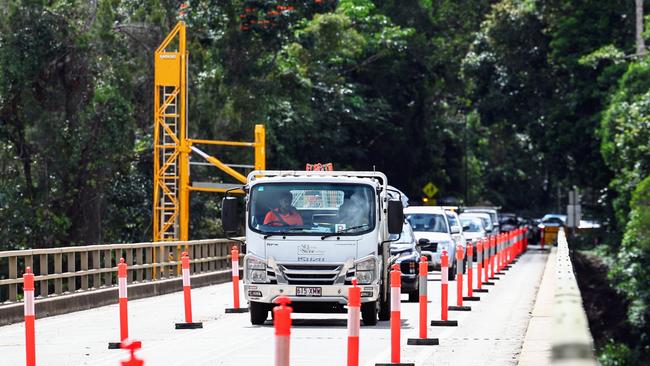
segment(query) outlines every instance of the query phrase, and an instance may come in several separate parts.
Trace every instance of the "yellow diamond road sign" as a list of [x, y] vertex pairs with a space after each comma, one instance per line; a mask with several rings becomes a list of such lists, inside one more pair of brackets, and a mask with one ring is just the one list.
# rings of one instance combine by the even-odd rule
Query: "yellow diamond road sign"
[[431, 181], [424, 186], [422, 190], [426, 195], [428, 198], [432, 198], [438, 191], [438, 189]]

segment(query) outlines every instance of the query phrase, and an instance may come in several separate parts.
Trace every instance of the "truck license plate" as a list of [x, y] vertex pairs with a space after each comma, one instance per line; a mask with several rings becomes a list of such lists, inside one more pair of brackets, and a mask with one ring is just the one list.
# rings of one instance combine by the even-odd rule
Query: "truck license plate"
[[296, 287], [296, 296], [317, 297], [323, 296], [322, 295], [322, 288], [320, 287]]

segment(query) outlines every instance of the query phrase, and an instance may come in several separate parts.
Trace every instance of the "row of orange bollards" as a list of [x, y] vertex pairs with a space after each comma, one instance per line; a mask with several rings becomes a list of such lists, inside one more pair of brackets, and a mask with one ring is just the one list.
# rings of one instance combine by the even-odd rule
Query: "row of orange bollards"
[[[476, 301], [481, 299], [473, 296], [473, 292], [488, 292], [481, 286], [494, 284], [491, 280], [498, 280], [498, 276], [504, 273], [520, 254], [527, 250], [528, 243], [525, 228], [517, 230], [484, 239], [477, 242], [477, 289], [473, 288], [473, 263], [474, 247], [468, 243], [466, 256], [461, 246], [456, 247], [456, 263], [460, 264], [466, 257], [468, 270], [467, 279], [468, 297], [463, 297], [463, 272], [461, 266], [457, 272], [457, 299], [456, 306], [448, 306], [448, 276], [449, 258], [447, 252], [443, 251], [441, 258], [441, 320], [431, 320], [430, 326], [458, 326], [457, 320], [448, 320], [448, 310], [470, 311], [471, 307], [463, 305], [463, 300]], [[128, 323], [127, 265], [121, 257], [118, 267], [118, 288], [120, 331], [120, 342], [109, 343], [109, 348], [129, 349], [131, 356], [130, 360], [122, 362], [122, 366], [139, 366], [145, 363], [141, 360], [137, 359], [134, 354], [137, 349], [141, 348], [141, 342], [129, 341]], [[276, 341], [275, 352], [275, 366], [288, 366], [290, 362], [291, 307], [288, 297], [280, 296], [277, 301], [280, 305], [273, 309]], [[390, 274], [391, 284], [390, 302], [391, 306], [391, 363], [386, 365], [401, 364], [400, 346], [401, 342], [401, 272], [398, 265], [394, 265]], [[35, 326], [34, 275], [28, 266], [23, 276], [26, 352], [26, 366], [35, 366]], [[359, 362], [360, 290], [355, 279], [348, 293], [348, 343], [347, 362], [348, 366], [357, 366]], [[419, 269], [419, 338], [409, 339], [407, 345], [438, 345], [438, 338], [427, 338], [427, 284], [428, 266], [426, 257], [421, 257]], [[202, 328], [202, 323], [192, 322], [190, 271], [190, 259], [185, 251], [181, 258], [185, 315], [185, 323], [176, 323], [176, 329], [187, 329]], [[239, 307], [239, 252], [235, 246], [232, 250], [233, 307], [225, 312], [243, 312], [249, 309]]]

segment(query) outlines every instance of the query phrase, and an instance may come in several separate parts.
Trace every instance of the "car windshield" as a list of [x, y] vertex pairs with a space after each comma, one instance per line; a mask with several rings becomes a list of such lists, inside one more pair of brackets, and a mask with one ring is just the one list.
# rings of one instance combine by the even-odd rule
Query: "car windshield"
[[308, 235], [334, 233], [342, 235], [356, 235], [374, 230], [375, 223], [375, 193], [371, 186], [360, 184], [300, 183], [291, 184], [283, 183], [266, 183], [253, 186], [250, 193], [248, 222], [251, 229], [257, 232], [267, 234], [280, 233], [290, 235]]
[[411, 225], [414, 231], [419, 232], [438, 232], [447, 233], [448, 231], [446, 222], [444, 216], [441, 214], [408, 214], [407, 219]]
[[482, 223], [480, 219], [478, 218], [461, 218], [461, 222], [463, 226], [467, 232], [479, 232], [481, 231]]

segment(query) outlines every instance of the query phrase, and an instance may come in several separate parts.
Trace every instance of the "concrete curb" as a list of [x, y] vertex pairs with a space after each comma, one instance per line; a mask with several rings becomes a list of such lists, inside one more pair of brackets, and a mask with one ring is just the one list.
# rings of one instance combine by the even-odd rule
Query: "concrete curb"
[[527, 328], [518, 362], [519, 366], [544, 366], [549, 365], [551, 357], [551, 342], [550, 338], [552, 317], [552, 312], [554, 299], [556, 250], [553, 247], [547, 258], [543, 274], [539, 286], [535, 302]]
[[[92, 290], [37, 300], [35, 301], [36, 319], [57, 315], [109, 305], [118, 303], [118, 289], [116, 285], [115, 287]], [[130, 284], [128, 288], [128, 294], [129, 300], [133, 300], [182, 291], [182, 277], [170, 279]], [[231, 281], [231, 269], [195, 275], [191, 279], [192, 287], [197, 288]], [[0, 326], [8, 325], [14, 323], [22, 322], [24, 318], [24, 306], [22, 302], [13, 304], [0, 306]]]

